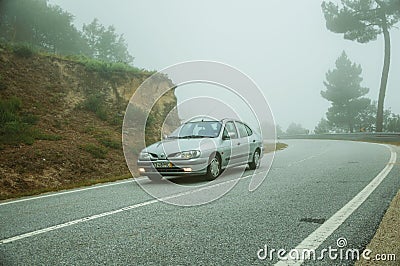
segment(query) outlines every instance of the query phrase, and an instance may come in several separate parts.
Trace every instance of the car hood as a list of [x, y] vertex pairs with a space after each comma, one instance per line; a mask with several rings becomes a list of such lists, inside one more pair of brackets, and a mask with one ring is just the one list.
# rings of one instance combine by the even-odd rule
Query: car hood
[[152, 144], [142, 151], [155, 154], [160, 158], [162, 158], [165, 156], [179, 152], [185, 151], [196, 150], [204, 151], [212, 149], [215, 150], [217, 146], [216, 144], [217, 138], [199, 138], [195, 139], [168, 139]]

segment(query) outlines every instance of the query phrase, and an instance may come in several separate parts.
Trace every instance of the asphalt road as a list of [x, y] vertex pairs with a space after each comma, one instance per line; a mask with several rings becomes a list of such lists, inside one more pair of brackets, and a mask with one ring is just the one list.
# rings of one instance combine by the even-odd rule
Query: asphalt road
[[[400, 187], [400, 165], [393, 162], [393, 156], [387, 146], [367, 143], [320, 140], [287, 140], [289, 147], [285, 150], [277, 152], [271, 169], [265, 180], [257, 190], [249, 192], [252, 171], [245, 171], [238, 183], [227, 194], [210, 203], [193, 207], [176, 206], [155, 200], [132, 180], [27, 198], [17, 201], [0, 201], [0, 265], [88, 265], [92, 264], [133, 265], [244, 265], [254, 264], [271, 265], [279, 261], [276, 253], [261, 260], [259, 250], [265, 248], [290, 250], [302, 243], [314, 243], [319, 251], [330, 246], [337, 248], [337, 239], [345, 238], [347, 242], [345, 248], [362, 249], [370, 241], [390, 202]], [[174, 180], [187, 191], [178, 195], [160, 183], [151, 183], [142, 177], [139, 182], [146, 184], [163, 195], [189, 202], [194, 197], [202, 197], [238, 179], [239, 170], [217, 180], [218, 185], [208, 187], [208, 183], [196, 178]], [[352, 265], [354, 261], [345, 259], [331, 260], [325, 257], [322, 261], [309, 260], [305, 264]], [[380, 174], [381, 181], [369, 196], [363, 190]], [[317, 236], [313, 242], [309, 240], [316, 232]], [[384, 168], [391, 172], [380, 173]], [[365, 201], [357, 196], [367, 197]], [[262, 164], [261, 169], [267, 171]]]

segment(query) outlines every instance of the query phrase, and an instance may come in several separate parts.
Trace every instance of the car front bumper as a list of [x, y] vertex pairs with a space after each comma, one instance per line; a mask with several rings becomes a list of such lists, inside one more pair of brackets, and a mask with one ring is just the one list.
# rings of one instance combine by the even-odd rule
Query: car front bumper
[[[138, 160], [137, 164], [139, 171], [140, 175], [144, 176], [153, 174], [159, 174], [163, 176], [181, 176], [198, 175], [202, 175], [207, 173], [208, 160], [205, 158], [195, 158], [197, 159], [181, 160], [163, 160], [151, 161], [147, 160], [143, 161]], [[165, 167], [156, 167], [153, 163], [164, 163], [168, 164], [171, 163], [172, 165]]]

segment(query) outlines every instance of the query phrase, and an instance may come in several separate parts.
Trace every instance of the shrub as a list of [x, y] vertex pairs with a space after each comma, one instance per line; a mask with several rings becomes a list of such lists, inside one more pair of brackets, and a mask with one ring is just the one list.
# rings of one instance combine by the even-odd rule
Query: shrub
[[102, 159], [106, 158], [108, 151], [106, 148], [99, 146], [96, 145], [92, 143], [87, 143], [89, 144], [81, 145], [80, 148], [81, 149], [91, 154], [94, 158], [98, 158]]
[[106, 109], [104, 105], [104, 98], [103, 96], [99, 94], [94, 94], [96, 95], [89, 95], [85, 101], [83, 103], [83, 108], [88, 111], [94, 112], [98, 118], [100, 118], [102, 120], [107, 120], [107, 114]]
[[46, 140], [53, 141], [57, 141], [62, 139], [62, 136], [55, 134], [49, 134], [38, 131], [37, 131], [35, 135], [35, 139]]
[[0, 144], [9, 144], [16, 145], [14, 144], [24, 143], [30, 145], [34, 143], [35, 139], [48, 140], [60, 140], [61, 136], [42, 133], [42, 132], [32, 127], [34, 125], [40, 120], [36, 115], [30, 114], [20, 114], [22, 103], [19, 98], [14, 97], [6, 100], [0, 100]]
[[21, 101], [19, 98], [13, 97], [12, 98], [5, 100], [0, 100], [0, 123], [2, 128], [8, 123], [12, 122], [16, 122], [20, 120], [18, 113], [21, 107]]
[[0, 122], [3, 123], [16, 120], [17, 118], [17, 113], [21, 108], [22, 103], [20, 99], [16, 97], [12, 97], [12, 98], [5, 100], [0, 100]]
[[12, 50], [15, 55], [19, 57], [25, 58], [29, 58], [33, 56], [36, 52], [32, 47], [26, 44], [18, 44], [14, 46], [13, 46]]
[[107, 77], [112, 77], [110, 76], [114, 73], [124, 73], [139, 74], [145, 71], [122, 62], [110, 62], [102, 60], [99, 60], [82, 56], [69, 56], [68, 58], [76, 62], [78, 62], [82, 64], [87, 70], [97, 72]]
[[27, 123], [24, 123], [18, 113], [21, 108], [21, 99], [15, 97], [5, 100], [0, 100], [0, 142], [4, 144], [17, 144], [22, 142], [28, 144], [33, 144], [34, 140], [35, 140], [33, 131]]
[[110, 123], [113, 125], [120, 126], [122, 126], [123, 122], [124, 116], [118, 113], [114, 114], [110, 119]]
[[7, 88], [6, 84], [4, 82], [3, 77], [0, 73], [0, 90], [3, 90]]
[[100, 143], [104, 145], [106, 147], [119, 150], [120, 149], [122, 148], [121, 142], [119, 141], [112, 140], [111, 138], [101, 138], [103, 139], [99, 139]]
[[98, 109], [95, 113], [97, 117], [104, 121], [107, 120], [108, 117], [107, 114], [106, 110], [103, 108], [99, 109]]
[[23, 123], [25, 123], [31, 125], [36, 125], [39, 120], [39, 117], [35, 115], [31, 114], [26, 114], [21, 117]]
[[5, 123], [1, 125], [0, 132], [0, 142], [4, 144], [13, 144], [24, 143], [30, 145], [34, 144], [35, 136], [34, 138], [35, 132], [28, 125], [18, 120], [14, 120], [16, 121], [10, 121]]

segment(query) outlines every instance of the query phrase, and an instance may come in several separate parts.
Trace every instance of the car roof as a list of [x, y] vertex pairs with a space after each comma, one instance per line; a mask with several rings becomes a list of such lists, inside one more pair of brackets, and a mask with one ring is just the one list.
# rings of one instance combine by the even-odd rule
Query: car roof
[[220, 120], [209, 117], [195, 117], [193, 118], [183, 122], [183, 124], [185, 123], [202, 122], [220, 122]]
[[182, 124], [190, 123], [201, 122], [219, 122], [224, 123], [232, 121], [233, 122], [239, 122], [247, 125], [248, 124], [244, 122], [237, 119], [231, 118], [224, 118], [219, 120], [211, 117], [203, 116], [205, 117], [196, 117], [183, 122]]
[[183, 122], [183, 123], [196, 122], [219, 122], [232, 121], [236, 121], [240, 122], [239, 120], [231, 118], [215, 119], [217, 118], [207, 117], [197, 117], [193, 118]]

